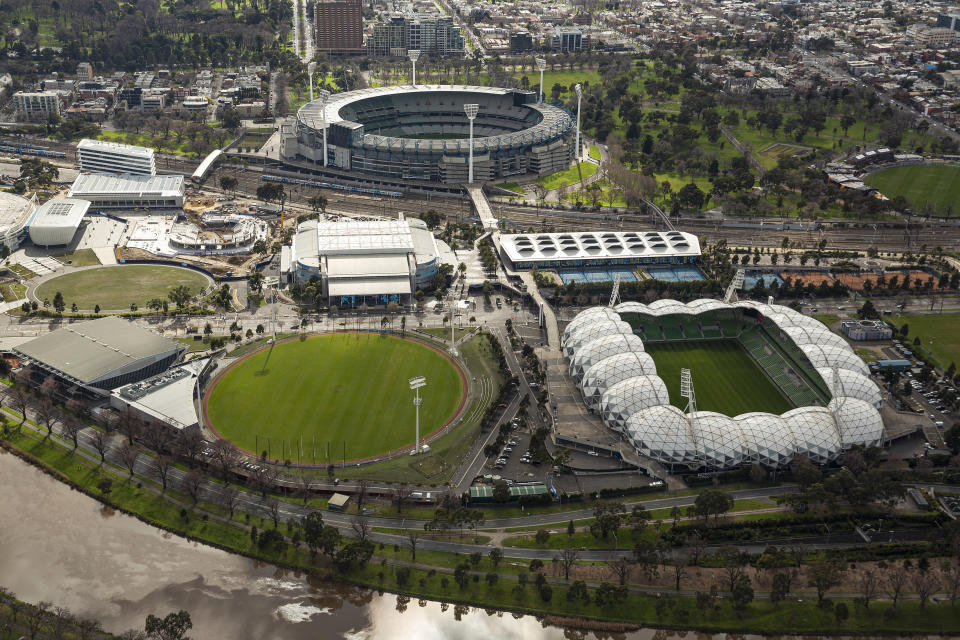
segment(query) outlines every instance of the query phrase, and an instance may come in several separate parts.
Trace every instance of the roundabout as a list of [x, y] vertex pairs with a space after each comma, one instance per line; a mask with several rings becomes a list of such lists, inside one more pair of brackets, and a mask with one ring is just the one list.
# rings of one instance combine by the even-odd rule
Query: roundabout
[[306, 466], [367, 462], [396, 454], [413, 445], [415, 413], [408, 379], [424, 375], [428, 385], [421, 390], [420, 425], [421, 442], [453, 422], [466, 408], [468, 397], [467, 373], [462, 366], [437, 347], [413, 339], [388, 334], [351, 332], [314, 335], [303, 340], [294, 338], [250, 354], [229, 365], [208, 386], [203, 401], [204, 424], [219, 437], [229, 441], [249, 455]]

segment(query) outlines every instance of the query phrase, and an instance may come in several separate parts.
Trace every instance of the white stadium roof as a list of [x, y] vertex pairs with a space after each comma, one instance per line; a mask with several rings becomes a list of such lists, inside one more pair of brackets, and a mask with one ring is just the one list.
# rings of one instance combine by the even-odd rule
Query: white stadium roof
[[[720, 469], [755, 463], [775, 468], [787, 465], [798, 453], [808, 456], [815, 464], [824, 464], [837, 458], [844, 449], [854, 445], [876, 445], [882, 441], [884, 424], [878, 410], [882, 405], [882, 395], [869, 376], [869, 369], [845, 341], [815, 320], [784, 306], [745, 301], [730, 304], [706, 299], [686, 303], [663, 299], [647, 305], [635, 302], [623, 302], [614, 308], [593, 307], [577, 315], [565, 329], [561, 344], [570, 364], [571, 375], [579, 383], [587, 406], [598, 410], [608, 427], [624, 433], [640, 453], [663, 463]], [[765, 326], [776, 325], [809, 359], [833, 395], [828, 405], [799, 407], [780, 415], [754, 412], [732, 417], [704, 410], [688, 415], [672, 406], [650, 356], [635, 346], [630, 336], [623, 333], [619, 313], [638, 313], [653, 316], [672, 314], [697, 314], [717, 309], [751, 308], [763, 314]], [[609, 354], [614, 344], [623, 346], [622, 353]]]
[[614, 355], [637, 351], [641, 352], [645, 350], [642, 341], [637, 335], [615, 334], [599, 338], [586, 344], [577, 352], [576, 357], [571, 360], [570, 367], [570, 374], [576, 383], [580, 382], [586, 370], [596, 363]]
[[414, 243], [408, 223], [402, 220], [373, 220], [365, 221], [321, 222], [317, 224], [318, 250], [321, 254], [331, 254], [340, 253], [353, 254], [390, 252], [405, 253], [414, 249]]
[[500, 236], [501, 246], [511, 262], [581, 260], [585, 259], [644, 258], [686, 256], [701, 256], [699, 241], [696, 235], [676, 231], [662, 232], [579, 232], [512, 234]]
[[14, 194], [0, 191], [0, 235], [5, 234], [12, 230], [22, 229], [26, 224], [36, 209], [35, 203]]

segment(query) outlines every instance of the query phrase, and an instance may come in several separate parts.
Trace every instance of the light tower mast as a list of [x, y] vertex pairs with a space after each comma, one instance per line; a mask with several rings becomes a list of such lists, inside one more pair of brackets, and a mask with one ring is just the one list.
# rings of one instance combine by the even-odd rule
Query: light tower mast
[[542, 103], [543, 101], [543, 77], [544, 71], [547, 65], [546, 60], [543, 58], [535, 57], [535, 63], [540, 73], [539, 96], [539, 102]]
[[616, 273], [608, 305], [608, 307], [613, 308], [619, 301], [619, 293], [621, 278], [621, 273]]
[[737, 300], [736, 291], [742, 289], [744, 284], [744, 277], [745, 273], [743, 269], [738, 269], [733, 279], [725, 292], [724, 302], [729, 303]]
[[687, 398], [688, 402], [686, 412], [690, 414], [696, 413], [697, 409], [696, 404], [695, 392], [693, 384], [691, 370], [682, 367], [681, 372], [681, 397]]
[[409, 383], [410, 389], [415, 391], [415, 397], [413, 403], [415, 407], [416, 416], [415, 421], [415, 441], [414, 448], [410, 455], [417, 455], [420, 453], [419, 430], [419, 410], [422, 400], [419, 395], [419, 389], [426, 386], [426, 380], [424, 376], [420, 376], [409, 379]]

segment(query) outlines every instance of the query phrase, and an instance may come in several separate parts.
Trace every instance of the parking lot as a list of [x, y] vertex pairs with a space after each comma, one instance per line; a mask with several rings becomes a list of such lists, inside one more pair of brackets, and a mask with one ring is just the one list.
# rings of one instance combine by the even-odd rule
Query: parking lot
[[531, 437], [530, 433], [517, 429], [511, 435], [499, 458], [495, 460], [489, 460], [485, 466], [486, 472], [519, 482], [543, 481], [551, 468], [546, 464], [535, 464], [527, 454]]

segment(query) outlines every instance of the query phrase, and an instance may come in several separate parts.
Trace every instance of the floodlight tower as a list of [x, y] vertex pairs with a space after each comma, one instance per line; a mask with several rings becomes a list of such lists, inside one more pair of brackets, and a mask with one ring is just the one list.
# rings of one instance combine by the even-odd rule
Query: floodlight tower
[[309, 91], [310, 101], [314, 101], [314, 74], [316, 66], [316, 62], [310, 62], [308, 65], [309, 87]]
[[581, 112], [582, 90], [581, 84], [577, 83], [574, 88], [577, 96], [577, 112], [576, 135], [576, 161], [579, 163], [581, 159], [580, 127], [581, 123]]
[[546, 67], [546, 59], [538, 57], [535, 59], [535, 63], [540, 73], [540, 83], [539, 85], [540, 89], [539, 102], [543, 103], [543, 77], [544, 71]]
[[473, 126], [474, 120], [478, 113], [479, 109], [479, 104], [464, 104], [464, 110], [469, 121], [469, 152], [468, 175], [468, 184], [473, 184], [473, 149], [474, 145], [473, 140]]
[[743, 269], [738, 269], [735, 275], [725, 293], [724, 302], [729, 303], [737, 300], [736, 291], [742, 289], [744, 285], [744, 277], [745, 273]]
[[411, 455], [416, 455], [420, 453], [419, 432], [419, 408], [422, 402], [422, 400], [419, 395], [419, 389], [426, 385], [426, 380], [424, 376], [420, 376], [409, 379], [409, 383], [410, 389], [415, 391], [414, 405], [416, 413], [415, 432], [415, 444]]
[[408, 50], [408, 57], [412, 64], [412, 86], [416, 86], [416, 68], [417, 62], [421, 54], [421, 50]]
[[621, 278], [620, 272], [616, 273], [608, 305], [609, 308], [614, 308], [619, 301], [619, 294]]
[[691, 369], [681, 368], [681, 397], [688, 398], [687, 413], [692, 414], [697, 411], [694, 387], [692, 380]]
[[318, 99], [320, 106], [322, 120], [323, 136], [323, 165], [328, 167], [327, 131], [325, 119], [325, 107], [331, 94], [328, 90], [323, 89], [318, 92]]

